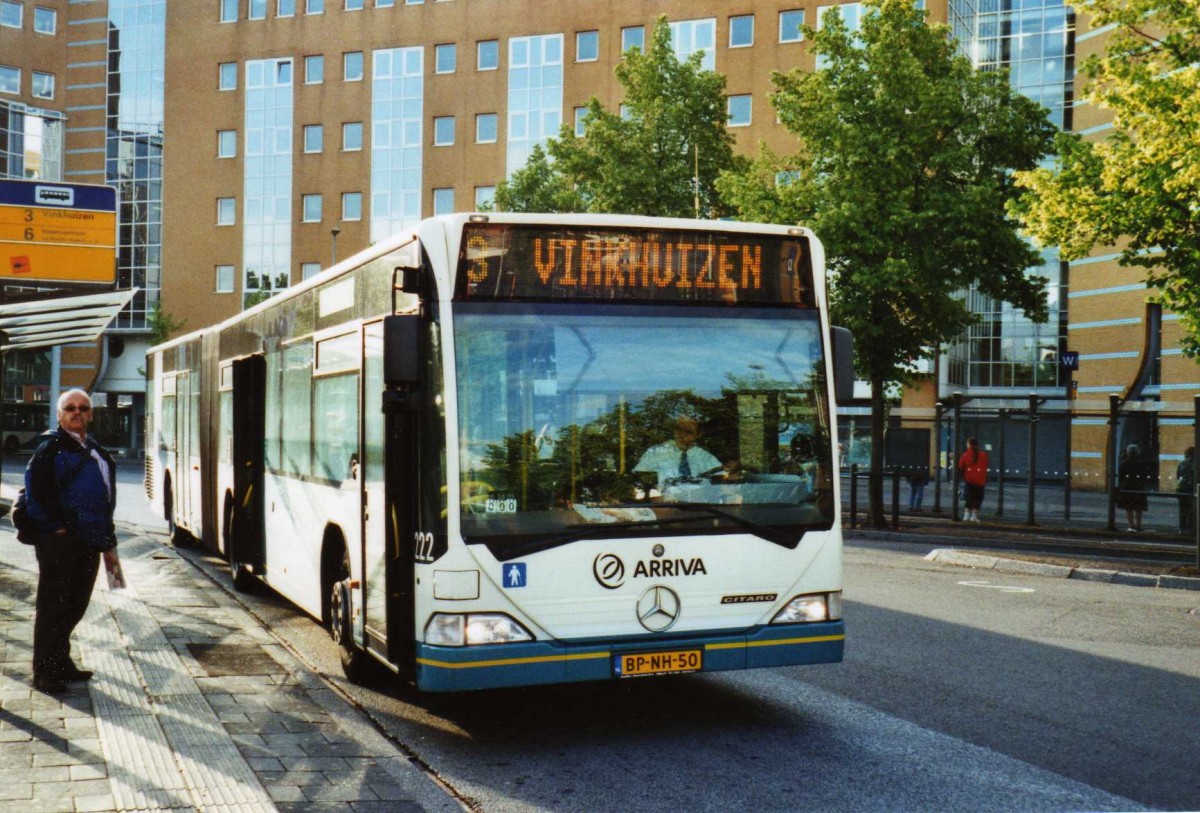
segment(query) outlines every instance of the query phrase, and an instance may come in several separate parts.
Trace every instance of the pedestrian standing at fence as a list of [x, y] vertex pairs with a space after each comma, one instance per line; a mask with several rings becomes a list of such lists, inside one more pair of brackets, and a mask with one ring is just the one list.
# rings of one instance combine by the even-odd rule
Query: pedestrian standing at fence
[[1129, 444], [1121, 454], [1118, 463], [1118, 480], [1117, 505], [1125, 509], [1128, 522], [1127, 532], [1140, 532], [1142, 528], [1143, 515], [1147, 507], [1147, 497], [1145, 491], [1148, 479], [1142, 463], [1140, 449], [1136, 444]]
[[1176, 491], [1179, 496], [1179, 529], [1181, 533], [1188, 534], [1192, 531], [1194, 518], [1195, 480], [1194, 447], [1188, 447], [1185, 451], [1182, 459], [1177, 466], [1176, 475], [1177, 480]]
[[909, 510], [916, 513], [922, 509], [923, 497], [925, 486], [930, 482], [930, 476], [927, 469], [922, 469], [911, 472], [907, 479], [910, 486], [910, 491]]
[[969, 437], [966, 442], [967, 448], [958, 461], [958, 465], [964, 485], [964, 502], [965, 508], [964, 521], [979, 522], [979, 514], [984, 496], [990, 462], [988, 453], [980, 448], [976, 437]]
[[85, 391], [74, 389], [61, 394], [57, 407], [58, 428], [45, 434], [26, 468], [25, 483], [29, 518], [37, 532], [36, 555], [39, 568], [33, 643], [33, 688], [52, 694], [64, 691], [68, 681], [88, 680], [93, 673], [79, 668], [70, 657], [70, 635], [87, 610], [102, 554], [109, 570], [118, 569], [114, 522], [116, 470], [112, 456], [87, 434], [93, 416], [91, 400]]

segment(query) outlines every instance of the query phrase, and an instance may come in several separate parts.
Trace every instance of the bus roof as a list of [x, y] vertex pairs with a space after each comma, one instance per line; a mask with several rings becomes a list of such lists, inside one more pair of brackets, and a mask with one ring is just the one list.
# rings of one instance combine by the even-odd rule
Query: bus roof
[[709, 220], [655, 217], [636, 215], [574, 213], [568, 214], [498, 212], [480, 213], [476, 212], [434, 216], [424, 219], [411, 228], [396, 233], [348, 257], [308, 279], [289, 287], [283, 292], [234, 315], [221, 322], [201, 328], [149, 348], [147, 354], [192, 341], [208, 332], [236, 324], [256, 313], [326, 282], [363, 264], [405, 246], [415, 238], [427, 243], [458, 231], [468, 222], [531, 224], [550, 226], [598, 227], [714, 231], [801, 236], [816, 240], [814, 233], [807, 227], [725, 220]]

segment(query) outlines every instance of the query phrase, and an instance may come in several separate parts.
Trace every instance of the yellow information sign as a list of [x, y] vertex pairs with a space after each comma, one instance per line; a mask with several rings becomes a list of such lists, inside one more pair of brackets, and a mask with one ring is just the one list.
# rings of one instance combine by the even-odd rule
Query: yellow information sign
[[28, 283], [32, 285], [59, 285], [64, 284], [111, 285], [115, 282], [117, 231], [114, 190], [110, 187], [5, 180], [0, 182], [0, 283]]

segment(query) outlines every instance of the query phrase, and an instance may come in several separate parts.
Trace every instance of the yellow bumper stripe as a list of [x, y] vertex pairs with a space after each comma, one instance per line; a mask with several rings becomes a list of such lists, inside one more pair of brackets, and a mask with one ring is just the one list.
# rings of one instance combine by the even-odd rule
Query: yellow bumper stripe
[[449, 662], [417, 657], [417, 663], [423, 665], [451, 669], [504, 666], [597, 659], [606, 659], [611, 656], [611, 652], [597, 652], [593, 653], [574, 654], [558, 656], [544, 656], [471, 662]]
[[844, 640], [845, 634], [834, 635], [770, 640], [746, 642], [738, 642], [709, 644], [705, 645], [705, 650], [726, 650], [742, 648], [817, 643]]
[[[417, 658], [417, 663], [426, 666], [449, 669], [461, 669], [575, 661], [611, 658], [612, 652], [599, 652], [550, 656], [544, 656], [469, 662], [452, 662], [422, 658]], [[842, 634], [834, 635], [745, 642], [718, 643], [705, 645], [705, 650], [727, 650], [754, 647], [818, 643], [844, 640], [846, 636]]]

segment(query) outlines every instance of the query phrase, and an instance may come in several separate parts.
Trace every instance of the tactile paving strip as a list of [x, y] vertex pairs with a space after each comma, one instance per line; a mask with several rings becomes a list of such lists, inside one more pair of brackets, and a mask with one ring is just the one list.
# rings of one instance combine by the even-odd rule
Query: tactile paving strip
[[130, 652], [134, 665], [140, 671], [150, 695], [156, 697], [171, 695], [199, 695], [200, 691], [177, 653], [174, 649], [155, 649], [151, 650], [134, 650]]

